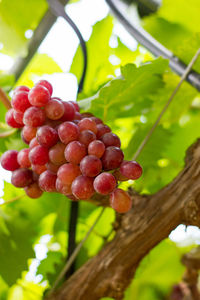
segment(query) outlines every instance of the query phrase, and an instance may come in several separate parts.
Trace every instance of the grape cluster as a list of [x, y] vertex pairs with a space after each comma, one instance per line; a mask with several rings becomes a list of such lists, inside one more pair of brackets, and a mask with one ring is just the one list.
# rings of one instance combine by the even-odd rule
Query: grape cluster
[[137, 162], [124, 160], [124, 154], [120, 148], [121, 144], [119, 137], [110, 131], [112, 130], [98, 118], [89, 113], [81, 113], [78, 104], [72, 101], [65, 102], [56, 97], [52, 97], [53, 88], [49, 82], [45, 80], [41, 80], [31, 89], [25, 86], [19, 86], [14, 91], [11, 103], [13, 107], [6, 113], [6, 123], [12, 127], [22, 129], [21, 134], [22, 140], [30, 146], [18, 152], [14, 150], [9, 150], [4, 153], [1, 158], [1, 164], [3, 168], [12, 172], [11, 182], [16, 187], [23, 188], [28, 196], [32, 198], [37, 198], [41, 196], [43, 192], [57, 192], [65, 195], [73, 200], [83, 200], [91, 198], [95, 192], [104, 195], [110, 195], [110, 204], [118, 213], [124, 213], [131, 209], [131, 199], [127, 192], [117, 187], [117, 182], [130, 179], [135, 180], [141, 176], [142, 172], [142, 168]]

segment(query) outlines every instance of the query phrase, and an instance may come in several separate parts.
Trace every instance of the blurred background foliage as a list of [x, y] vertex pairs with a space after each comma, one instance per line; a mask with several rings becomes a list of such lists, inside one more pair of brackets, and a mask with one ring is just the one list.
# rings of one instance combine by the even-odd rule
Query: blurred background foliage
[[[83, 111], [90, 111], [105, 121], [121, 139], [126, 158], [131, 159], [140, 143], [150, 128], [180, 79], [168, 68], [168, 61], [161, 58], [155, 58], [139, 44], [133, 50], [115, 31], [118, 22], [111, 15], [107, 16], [94, 24], [91, 35], [87, 42], [88, 56], [88, 69], [84, 89], [78, 100]], [[42, 300], [43, 292], [53, 283], [67, 256], [68, 227], [70, 200], [58, 194], [45, 194], [38, 200], [30, 199], [24, 195], [22, 190], [14, 188], [7, 180], [7, 176], [3, 174], [4, 181], [1, 204], [5, 201], [20, 198], [16, 201], [0, 207], [0, 300]], [[172, 180], [183, 167], [185, 151], [199, 136], [200, 94], [185, 81], [138, 160], [144, 168], [144, 174], [140, 180], [123, 184], [124, 188], [131, 185], [141, 193], [154, 193]], [[141, 17], [138, 13], [138, 1], [134, 1], [128, 9], [129, 17], [135, 18], [139, 24], [186, 63], [190, 61], [199, 46], [200, 36], [199, 10], [200, 4], [199, 0], [163, 0], [159, 8], [155, 13]], [[185, 243], [187, 247], [168, 240], [163, 241], [144, 258], [137, 271], [136, 276], [125, 294], [124, 300], [147, 300], [167, 299], [173, 284], [181, 280], [184, 269], [180, 262], [181, 255], [198, 242], [195, 237]], [[36, 29], [48, 6], [44, 0], [11, 0], [0, 0], [0, 53], [15, 58], [26, 55], [28, 42], [25, 33]], [[63, 72], [62, 68], [47, 54], [36, 53], [16, 84], [14, 75], [0, 70], [0, 86], [7, 92], [17, 84], [25, 84], [31, 87], [37, 77], [47, 77], [54, 86], [54, 74]], [[82, 249], [76, 262], [76, 268], [78, 268], [101, 249], [106, 242], [115, 236], [111, 233], [115, 215], [112, 209], [107, 209]], [[77, 243], [82, 239], [98, 214], [100, 209], [91, 204], [81, 201], [80, 206], [77, 234]], [[9, 137], [1, 139], [0, 146], [1, 154], [8, 149], [22, 149], [24, 145], [20, 138], [20, 133], [17, 131]], [[82, 53], [78, 46], [69, 71], [79, 79], [82, 71]], [[8, 130], [4, 123], [5, 109], [0, 102], [0, 131]], [[193, 68], [200, 73], [200, 58]], [[86, 0], [82, 0], [68, 3], [69, 7]]]

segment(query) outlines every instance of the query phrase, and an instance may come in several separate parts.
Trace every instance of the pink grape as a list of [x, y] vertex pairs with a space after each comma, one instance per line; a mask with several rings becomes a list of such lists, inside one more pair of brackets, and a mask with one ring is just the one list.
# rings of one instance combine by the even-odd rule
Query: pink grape
[[67, 161], [75, 164], [79, 164], [82, 159], [87, 155], [87, 153], [85, 145], [84, 145], [78, 141], [72, 141], [66, 146], [64, 154]]
[[105, 151], [105, 146], [103, 142], [99, 140], [95, 140], [91, 142], [88, 146], [88, 154], [98, 156], [96, 157], [101, 158]]
[[18, 91], [20, 92], [15, 92], [13, 95], [11, 103], [12, 106], [16, 111], [24, 113], [31, 105], [28, 98], [28, 92], [24, 91]]
[[49, 102], [46, 104], [45, 109], [44, 108], [47, 117], [52, 120], [57, 120], [61, 118], [64, 115], [65, 109], [64, 105], [62, 101], [57, 99], [58, 98], [51, 98]]
[[29, 153], [29, 158], [32, 164], [43, 165], [45, 165], [49, 160], [48, 149], [45, 147], [38, 145], [40, 146], [37, 146], [31, 149]]
[[91, 120], [93, 119], [87, 118], [85, 118], [81, 120], [80, 121], [78, 124], [79, 130], [81, 131], [86, 130], [90, 130], [96, 134], [97, 132], [97, 126], [95, 122], [96, 121]]
[[103, 169], [106, 170], [110, 170], [118, 168], [122, 162], [124, 157], [122, 150], [117, 147], [113, 146], [109, 146], [111, 147], [107, 147], [101, 160], [102, 160]]
[[23, 115], [25, 115], [21, 112], [20, 112], [14, 110], [13, 112], [13, 116], [15, 120], [18, 124], [24, 125], [23, 120]]
[[96, 177], [94, 181], [94, 187], [95, 191], [99, 193], [100, 194], [106, 195], [113, 191], [115, 188], [117, 184], [117, 183], [114, 176], [113, 175], [109, 173], [103, 172]]
[[30, 149], [26, 148], [21, 150], [20, 150], [17, 157], [17, 160], [20, 166], [20, 167], [25, 168], [29, 168], [31, 165], [29, 158], [29, 153]]
[[37, 85], [31, 89], [28, 94], [28, 98], [31, 105], [38, 107], [42, 107], [46, 105], [49, 101], [50, 99], [50, 95], [49, 90], [45, 87], [41, 85]]
[[33, 127], [37, 127], [43, 125], [45, 121], [45, 115], [44, 110], [41, 109], [37, 107], [31, 107], [27, 109], [24, 114], [23, 121], [25, 125]]
[[89, 130], [83, 130], [85, 131], [81, 131], [79, 135], [79, 141], [87, 147], [88, 147], [88, 146], [92, 141], [96, 140], [96, 135], [94, 134], [95, 133]]
[[4, 152], [1, 157], [1, 166], [5, 169], [9, 171], [13, 171], [19, 168], [20, 166], [17, 159], [18, 153], [18, 151], [13, 150], [9, 150], [5, 152]]
[[39, 175], [43, 173], [43, 172], [47, 170], [46, 165], [42, 165], [32, 164], [32, 169], [35, 173]]
[[110, 206], [119, 213], [124, 213], [128, 212], [131, 208], [132, 206], [132, 202], [131, 198], [128, 193], [121, 189], [117, 188], [110, 194]]
[[58, 165], [53, 164], [52, 162], [48, 162], [46, 165], [47, 170], [49, 170], [54, 173], [58, 173], [57, 172], [60, 166]]
[[96, 135], [99, 140], [100, 138], [100, 137], [106, 133], [112, 132], [111, 131], [111, 130], [107, 125], [103, 124], [98, 124], [97, 127], [97, 131], [98, 129], [97, 134], [98, 135]]
[[64, 154], [64, 153], [66, 146], [65, 144], [58, 142], [60, 143], [58, 143], [49, 149], [49, 158], [52, 163], [56, 165], [60, 165], [66, 162], [66, 160]]
[[62, 101], [65, 110], [63, 116], [59, 119], [62, 121], [72, 121], [74, 119], [75, 115], [75, 109], [72, 103], [68, 102]]
[[48, 89], [50, 96], [51, 96], [53, 92], [53, 88], [51, 84], [46, 80], [41, 80], [37, 82], [35, 86], [41, 85], [42, 86], [43, 86]]
[[22, 130], [22, 135], [25, 141], [28, 143], [36, 136], [37, 128], [35, 127], [28, 126], [24, 126]]
[[118, 136], [111, 132], [107, 133], [105, 133], [105, 134], [101, 136], [100, 140], [103, 142], [106, 147], [112, 146], [116, 146], [116, 147], [120, 148], [121, 144], [121, 142]]
[[91, 198], [94, 193], [93, 182], [93, 178], [92, 178], [85, 176], [81, 175], [77, 177], [76, 177], [74, 181], [73, 180], [72, 185], [71, 187], [73, 195], [78, 199], [82, 199], [83, 200]]
[[34, 183], [30, 184], [31, 185], [25, 187], [24, 189], [28, 197], [35, 199], [35, 198], [39, 198], [43, 193], [43, 192], [40, 188], [37, 183]]
[[83, 175], [90, 177], [94, 177], [98, 175], [101, 172], [102, 168], [102, 164], [100, 159], [93, 155], [88, 155], [83, 158], [80, 163], [80, 169]]
[[19, 128], [23, 127], [23, 125], [17, 122], [14, 117], [14, 109], [9, 109], [6, 114], [5, 119], [7, 124], [11, 127], [15, 128]]
[[39, 144], [36, 137], [35, 137], [30, 141], [29, 146], [30, 149], [34, 148], [34, 147], [39, 145]]
[[80, 112], [80, 108], [77, 102], [75, 101], [67, 101], [70, 103], [74, 106], [75, 110], [75, 111], [79, 113]]
[[17, 86], [14, 90], [14, 94], [16, 94], [18, 92], [24, 91], [25, 92], [29, 92], [30, 89], [26, 86], [22, 85], [21, 86]]
[[57, 177], [56, 174], [48, 170], [46, 170], [46, 171], [42, 173], [39, 177], [38, 184], [39, 182], [39, 188], [40, 186], [41, 190], [48, 192], [54, 192], [58, 191], [56, 189], [56, 181]]
[[57, 131], [51, 127], [47, 125], [45, 125], [43, 126], [38, 128], [37, 133], [37, 139], [40, 145], [45, 147], [49, 148], [53, 146], [57, 143], [59, 138], [58, 135]]
[[65, 163], [67, 164], [63, 164], [59, 169], [57, 173], [58, 178], [62, 181], [63, 184], [70, 185], [76, 177], [80, 175], [81, 174], [79, 166], [76, 165], [71, 163]]
[[79, 135], [79, 130], [77, 125], [71, 122], [65, 122], [60, 125], [59, 124], [58, 130], [58, 134], [61, 141], [62, 142], [65, 144], [67, 144], [72, 141], [77, 140]]
[[16, 187], [25, 187], [29, 185], [33, 182], [33, 172], [30, 170], [25, 168], [21, 168], [14, 171], [13, 171], [11, 179], [11, 183]]
[[120, 167], [120, 172], [121, 174], [129, 179], [135, 180], [141, 177], [142, 173], [142, 168], [137, 162], [133, 161], [123, 161]]
[[59, 193], [66, 195], [66, 196], [71, 195], [72, 191], [71, 190], [71, 185], [67, 185], [63, 184], [61, 180], [58, 178], [57, 177], [56, 184], [56, 188]]

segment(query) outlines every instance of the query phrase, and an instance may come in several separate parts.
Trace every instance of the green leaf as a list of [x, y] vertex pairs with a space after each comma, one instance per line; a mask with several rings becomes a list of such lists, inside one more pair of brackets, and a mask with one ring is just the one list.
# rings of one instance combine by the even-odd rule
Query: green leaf
[[85, 110], [89, 110], [96, 115], [104, 120], [104, 122], [111, 120], [116, 117], [120, 117], [121, 112], [123, 111], [125, 116], [125, 112], [130, 113], [130, 109], [134, 108], [134, 104], [142, 98], [148, 95], [155, 93], [159, 88], [163, 86], [162, 75], [166, 69], [168, 64], [167, 60], [159, 58], [152, 62], [147, 63], [137, 68], [134, 64], [129, 64], [121, 68], [122, 76], [120, 79], [115, 79], [105, 86], [94, 96], [80, 101], [79, 103], [81, 107]]

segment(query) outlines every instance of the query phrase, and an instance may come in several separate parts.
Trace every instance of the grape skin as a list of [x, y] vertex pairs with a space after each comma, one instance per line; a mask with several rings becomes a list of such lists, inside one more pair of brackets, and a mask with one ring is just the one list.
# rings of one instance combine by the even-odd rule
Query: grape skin
[[19, 164], [22, 168], [29, 168], [31, 165], [29, 158], [29, 153], [30, 149], [26, 148], [21, 150], [20, 150], [17, 156], [17, 160]]
[[133, 161], [125, 161], [121, 164], [120, 168], [120, 172], [121, 174], [129, 179], [135, 180], [140, 178], [142, 174], [142, 169], [140, 165], [137, 162]]
[[79, 135], [79, 130], [77, 125], [71, 122], [65, 122], [60, 125], [59, 124], [58, 130], [58, 134], [60, 139], [64, 144], [68, 144], [69, 142], [77, 140]]
[[88, 146], [92, 141], [96, 140], [96, 136], [92, 131], [88, 130], [83, 130], [85, 131], [81, 131], [79, 135], [79, 141], [87, 147], [88, 147]]
[[121, 142], [118, 136], [111, 132], [108, 133], [105, 133], [105, 134], [101, 136], [100, 140], [104, 143], [105, 147], [114, 146], [118, 147], [119, 149], [121, 145]]
[[65, 110], [65, 108], [62, 102], [56, 98], [51, 98], [51, 99], [47, 104], [44, 109], [47, 117], [52, 120], [57, 120], [61, 118], [64, 114]]
[[37, 138], [37, 140], [41, 146], [43, 146], [49, 148], [53, 146], [57, 143], [59, 139], [57, 131], [51, 127], [47, 125], [41, 126], [43, 127], [38, 128], [36, 136]]
[[102, 160], [103, 169], [106, 170], [110, 170], [118, 168], [122, 162], [124, 157], [122, 150], [117, 147], [113, 146], [109, 146], [111, 147], [107, 147], [101, 160]]
[[35, 127], [33, 127], [25, 125], [22, 130], [22, 135], [25, 141], [28, 143], [35, 137], [37, 132], [37, 128]]
[[25, 168], [21, 168], [14, 171], [13, 172], [11, 178], [11, 183], [16, 187], [25, 187], [29, 185], [33, 182], [33, 172], [30, 170]]
[[105, 151], [105, 146], [103, 142], [99, 140], [95, 140], [91, 142], [88, 146], [88, 154], [90, 155], [94, 155], [98, 157], [99, 158], [101, 158]]
[[43, 191], [42, 191], [37, 183], [33, 183], [30, 185], [25, 187], [24, 190], [28, 197], [33, 198], [33, 199], [41, 197], [41, 196], [43, 193]]
[[89, 130], [95, 133], [96, 135], [97, 131], [97, 127], [95, 121], [91, 120], [93, 119], [87, 118], [85, 118], [81, 120], [80, 121], [78, 124], [78, 125], [80, 132], [84, 130]]
[[103, 172], [96, 177], [94, 181], [94, 187], [95, 191], [99, 193], [99, 194], [106, 195], [112, 192], [115, 188], [117, 184], [115, 178], [112, 174], [105, 172]]
[[48, 149], [44, 147], [39, 145], [40, 146], [37, 146], [31, 149], [29, 153], [29, 158], [32, 164], [43, 165], [45, 165], [49, 160]]
[[56, 180], [57, 178], [56, 174], [48, 170], [46, 170], [46, 171], [42, 173], [39, 177], [39, 182], [38, 180], [39, 186], [41, 189], [42, 190], [48, 192], [54, 192], [58, 191], [56, 189]]
[[46, 80], [41, 80], [37, 82], [36, 85], [36, 86], [41, 85], [48, 89], [50, 96], [51, 96], [53, 92], [53, 88], [51, 84]]
[[74, 179], [81, 174], [79, 166], [76, 165], [71, 163], [65, 163], [67, 164], [63, 164], [59, 169], [57, 173], [58, 178], [60, 179], [63, 184], [67, 185], [71, 185]]
[[72, 141], [66, 146], [64, 154], [67, 161], [75, 164], [79, 164], [82, 159], [87, 155], [86, 146], [81, 143], [77, 141]]
[[80, 169], [83, 175], [90, 177], [94, 177], [98, 175], [101, 172], [102, 168], [102, 164], [100, 159], [93, 155], [87, 155], [81, 160], [80, 165]]
[[31, 105], [28, 99], [28, 92], [24, 91], [18, 91], [20, 92], [15, 92], [13, 95], [11, 102], [12, 107], [17, 111], [23, 113], [28, 109]]
[[1, 166], [5, 169], [9, 171], [13, 171], [19, 168], [20, 166], [17, 159], [18, 153], [18, 151], [14, 150], [9, 150], [5, 152], [4, 152], [1, 157]]
[[76, 177], [74, 181], [73, 180], [72, 185], [71, 187], [73, 195], [78, 199], [86, 200], [87, 199], [91, 198], [91, 197], [94, 193], [93, 182], [93, 178], [92, 178], [85, 176], [81, 175], [77, 177]]
[[6, 114], [5, 119], [6, 122], [10, 127], [15, 128], [22, 128], [23, 126], [24, 125], [20, 124], [15, 120], [14, 115], [14, 109], [9, 109]]
[[49, 159], [52, 163], [56, 165], [60, 165], [64, 163], [66, 163], [66, 159], [65, 158], [64, 153], [66, 146], [65, 144], [58, 142], [60, 143], [58, 143], [52, 147], [50, 148], [49, 153]]
[[32, 105], [38, 107], [42, 107], [46, 105], [50, 99], [50, 95], [49, 90], [45, 87], [41, 85], [36, 85], [29, 91], [28, 96], [29, 101], [31, 104]]
[[37, 127], [43, 125], [45, 121], [45, 114], [43, 110], [37, 107], [29, 107], [25, 112], [23, 118], [23, 123], [28, 126], [35, 127]]

